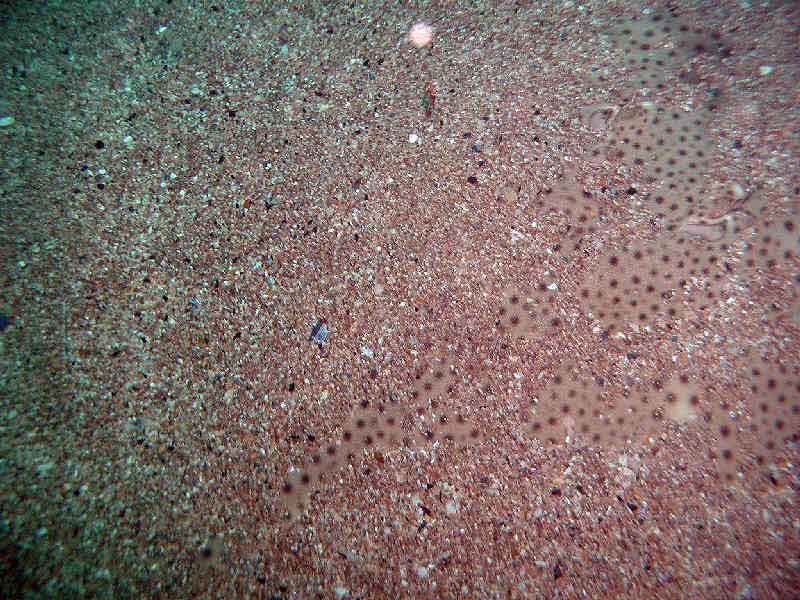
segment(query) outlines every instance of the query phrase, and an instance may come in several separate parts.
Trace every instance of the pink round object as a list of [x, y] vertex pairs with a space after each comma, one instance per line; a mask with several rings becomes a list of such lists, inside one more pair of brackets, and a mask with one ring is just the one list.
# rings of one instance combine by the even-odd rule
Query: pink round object
[[424, 22], [418, 22], [411, 27], [408, 33], [408, 41], [416, 47], [421, 48], [430, 44], [433, 38], [433, 30], [432, 26]]

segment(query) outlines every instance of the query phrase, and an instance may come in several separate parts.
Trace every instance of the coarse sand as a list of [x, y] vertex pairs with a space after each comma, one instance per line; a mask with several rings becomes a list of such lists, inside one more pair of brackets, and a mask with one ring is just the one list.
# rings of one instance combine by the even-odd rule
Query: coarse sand
[[415, 2], [89, 1], [5, 3], [0, 11], [0, 169], [2, 288], [0, 301], [0, 596], [6, 598], [792, 598], [800, 587], [800, 451], [800, 130], [798, 4], [790, 2]]

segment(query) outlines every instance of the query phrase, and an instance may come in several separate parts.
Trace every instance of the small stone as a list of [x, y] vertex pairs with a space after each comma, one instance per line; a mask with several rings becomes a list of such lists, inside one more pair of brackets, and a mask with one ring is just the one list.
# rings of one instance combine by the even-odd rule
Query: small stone
[[36, 472], [38, 476], [43, 477], [48, 476], [54, 467], [54, 463], [50, 462], [48, 463], [44, 463], [37, 466]]
[[514, 244], [522, 240], [526, 239], [527, 236], [523, 233], [513, 229], [511, 231], [511, 243]]
[[759, 74], [762, 76], [766, 76], [772, 73], [774, 69], [774, 67], [769, 65], [763, 65], [759, 67]]
[[14, 117], [9, 115], [9, 116], [0, 117], [0, 127], [7, 127], [13, 125], [15, 121]]
[[421, 21], [414, 24], [410, 29], [407, 36], [408, 42], [417, 48], [421, 48], [429, 45], [432, 41], [434, 32], [432, 25]]
[[329, 331], [327, 325], [324, 321], [318, 321], [312, 329], [309, 339], [315, 342], [321, 346], [324, 345], [328, 338]]
[[409, 143], [414, 144], [418, 143], [420, 139], [418, 135], [415, 133], [411, 133], [413, 134], [410, 134], [408, 139]]
[[505, 187], [502, 192], [502, 197], [507, 203], [514, 204], [518, 201], [518, 194], [513, 188], [509, 187]]

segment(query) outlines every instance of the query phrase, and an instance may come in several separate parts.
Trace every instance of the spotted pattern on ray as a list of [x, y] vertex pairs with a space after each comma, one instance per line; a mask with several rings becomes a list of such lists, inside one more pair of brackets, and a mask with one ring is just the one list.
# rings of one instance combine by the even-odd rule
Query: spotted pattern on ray
[[664, 90], [668, 79], [676, 75], [679, 68], [695, 56], [707, 52], [724, 54], [725, 50], [719, 35], [703, 31], [669, 13], [660, 12], [653, 14], [625, 20], [612, 29], [610, 37], [612, 43], [624, 57], [624, 64], [631, 72], [633, 88], [643, 88], [657, 90]]
[[624, 111], [613, 121], [609, 138], [591, 150], [592, 161], [602, 160], [623, 164], [631, 168], [640, 168], [646, 180], [657, 184], [656, 189], [645, 202], [644, 209], [669, 222], [678, 222], [693, 216], [697, 217], [707, 214], [711, 208], [707, 203], [708, 192], [704, 187], [714, 151], [713, 145], [706, 132], [707, 115], [700, 112], [688, 112], [676, 107], [665, 107], [646, 102]]
[[[639, 442], [661, 430], [666, 421], [694, 422], [701, 414], [714, 433], [711, 457], [721, 479], [732, 482], [748, 463], [741, 449], [748, 446], [755, 448], [757, 465], [768, 464], [800, 429], [800, 378], [785, 367], [766, 364], [750, 372], [754, 420], [750, 429], [742, 430], [729, 404], [722, 400], [702, 413], [701, 408], [709, 403], [695, 382], [675, 376], [668, 382], [609, 398], [600, 379], [575, 374], [575, 365], [566, 365], [541, 392], [535, 415], [531, 417], [527, 433], [549, 446], [559, 445], [572, 436], [591, 444], [611, 447]], [[677, 233], [649, 241], [636, 241], [622, 248], [602, 253], [583, 284], [573, 293], [584, 315], [597, 320], [608, 333], [634, 325], [653, 325], [659, 319], [678, 319], [695, 310], [704, 310], [717, 301], [726, 281], [723, 260], [735, 239], [748, 239], [741, 270], [768, 268], [796, 258], [799, 242], [794, 211], [773, 214], [755, 205], [757, 215], [736, 211], [715, 221], [680, 228]], [[482, 442], [486, 434], [443, 401], [453, 395], [459, 374], [453, 356], [427, 361], [417, 370], [407, 390], [410, 404], [382, 403], [372, 407], [366, 399], [359, 404], [339, 440], [312, 454], [307, 466], [292, 473], [281, 494], [282, 507], [295, 519], [307, 509], [310, 493], [324, 483], [326, 477], [354, 459], [365, 450], [384, 450], [401, 445], [412, 448], [438, 441], [464, 447]], [[560, 285], [545, 278], [528, 290], [508, 289], [495, 319], [498, 334], [531, 340], [558, 333], [566, 326], [559, 310]], [[701, 291], [684, 295], [690, 280]]]
[[282, 488], [279, 499], [283, 510], [293, 519], [299, 518], [308, 508], [311, 494], [343, 467], [353, 462], [365, 451], [384, 451], [401, 446], [408, 448], [424, 447], [437, 442], [453, 445], [457, 448], [462, 448], [481, 442], [484, 434], [446, 400], [452, 396], [459, 374], [454, 365], [453, 356], [442, 359], [431, 359], [418, 369], [408, 390], [409, 403], [401, 403], [397, 400], [375, 403], [363, 399], [355, 408], [339, 439], [322, 446], [311, 454], [306, 464], [292, 472]]
[[641, 440], [660, 431], [665, 419], [681, 422], [695, 418], [700, 399], [698, 388], [687, 380], [675, 377], [665, 384], [656, 381], [649, 389], [628, 390], [627, 394], [609, 394], [603, 379], [582, 371], [578, 365], [568, 363], [556, 374], [539, 399], [535, 415], [530, 424], [528, 432], [544, 444], [551, 446], [563, 444], [568, 438], [578, 438], [583, 443], [591, 445], [623, 445]]
[[557, 211], [566, 217], [569, 228], [564, 241], [573, 242], [586, 234], [594, 231], [596, 221], [603, 207], [601, 201], [591, 192], [585, 189], [579, 182], [575, 173], [570, 170], [550, 187], [543, 190], [539, 196], [539, 206], [544, 209]]
[[[568, 309], [597, 324], [605, 334], [656, 327], [714, 310], [722, 302], [733, 279], [747, 280], [754, 270], [789, 270], [797, 299], [797, 259], [800, 248], [797, 203], [776, 209], [768, 207], [761, 198], [734, 207], [728, 198], [715, 198], [706, 187], [718, 143], [708, 131], [712, 112], [650, 100], [629, 102], [627, 106], [599, 105], [582, 111], [584, 125], [601, 137], [584, 157], [587, 165], [605, 164], [631, 172], [653, 190], [628, 208], [644, 211], [662, 226], [645, 239], [624, 239], [592, 256], [591, 265], [577, 279], [532, 267], [526, 284], [508, 287], [491, 318], [498, 338], [528, 344], [561, 334], [569, 329]], [[787, 440], [796, 440], [800, 425], [800, 374], [789, 363], [757, 356], [741, 379], [739, 402], [676, 371], [665, 375], [665, 380], [620, 386], [595, 375], [584, 361], [562, 364], [551, 379], [531, 382], [532, 407], [519, 409], [525, 434], [550, 449], [572, 443], [607, 448], [640, 447], [671, 423], [698, 428], [708, 434], [709, 457], [720, 480], [732, 483], [751, 467], [761, 468], [778, 458]], [[479, 385], [465, 377], [458, 355], [423, 359], [396, 400], [383, 402], [359, 401], [338, 439], [312, 450], [305, 465], [292, 471], [280, 496], [280, 506], [294, 519], [306, 512], [312, 492], [321, 488], [333, 473], [367, 453], [440, 444], [463, 448], [486, 441], [488, 432], [461, 411], [464, 390]], [[702, 53], [722, 51], [720, 38], [692, 28], [667, 13], [625, 21], [612, 33], [612, 43], [624, 53], [634, 88], [664, 90], [686, 61]], [[585, 188], [576, 170], [570, 168], [537, 195], [534, 208], [541, 213], [561, 215], [567, 226], [555, 253], [563, 260], [576, 256], [585, 238], [596, 232], [607, 211], [604, 197]]]

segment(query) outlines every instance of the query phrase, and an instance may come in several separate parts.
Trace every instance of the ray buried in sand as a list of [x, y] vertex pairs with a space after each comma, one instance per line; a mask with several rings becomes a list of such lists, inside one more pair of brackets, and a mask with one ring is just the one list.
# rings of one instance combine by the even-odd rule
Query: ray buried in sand
[[[564, 222], [564, 237], [546, 251], [564, 263], [590, 263], [580, 278], [532, 265], [524, 281], [508, 286], [492, 315], [494, 339], [533, 347], [545, 337], [567, 340], [576, 323], [588, 323], [601, 339], [680, 327], [723, 308], [737, 287], [747, 286], [755, 273], [766, 269], [785, 284], [785, 305], [765, 307], [763, 323], [797, 325], [797, 261], [800, 244], [796, 198], [769, 206], [761, 193], [720, 193], [709, 186], [719, 140], [712, 134], [715, 106], [689, 107], [643, 96], [642, 91], [664, 90], [672, 78], [681, 77], [688, 62], [701, 53], [723, 58], [726, 50], [719, 36], [702, 32], [665, 13], [622, 22], [609, 36], [629, 74], [628, 100], [617, 105], [604, 104], [582, 110], [584, 125], [597, 133], [597, 143], [587, 148], [578, 168], [568, 171], [537, 194], [534, 208], [541, 217], [556, 215]], [[509, 422], [488, 421], [476, 407], [498, 388], [489, 359], [445, 347], [419, 360], [404, 389], [394, 390], [382, 397], [353, 399], [354, 411], [335, 438], [308, 448], [306, 464], [292, 469], [279, 495], [279, 508], [293, 519], [305, 514], [313, 491], [334, 483], [336, 472], [370, 452], [373, 456], [402, 447], [408, 451], [444, 446], [457, 449], [486, 443], [495, 434], [511, 429], [546, 447], [573, 445], [610, 449], [634, 448], [642, 451], [675, 426], [698, 427], [708, 441], [706, 458], [722, 483], [740, 483], [750, 471], [759, 472], [775, 460], [800, 429], [800, 377], [793, 357], [749, 351], [743, 362], [749, 366], [723, 381], [710, 382], [688, 372], [688, 357], [679, 357], [655, 377], [608, 381], [593, 370], [591, 355], [556, 364], [548, 377], [530, 379]], [[632, 189], [623, 201], [582, 187], [580, 168], [614, 168], [634, 173], [650, 190], [644, 195]], [[622, 210], [650, 219], [654, 226], [647, 236], [622, 236], [610, 243], [586, 244], [604, 225], [605, 213]]]

